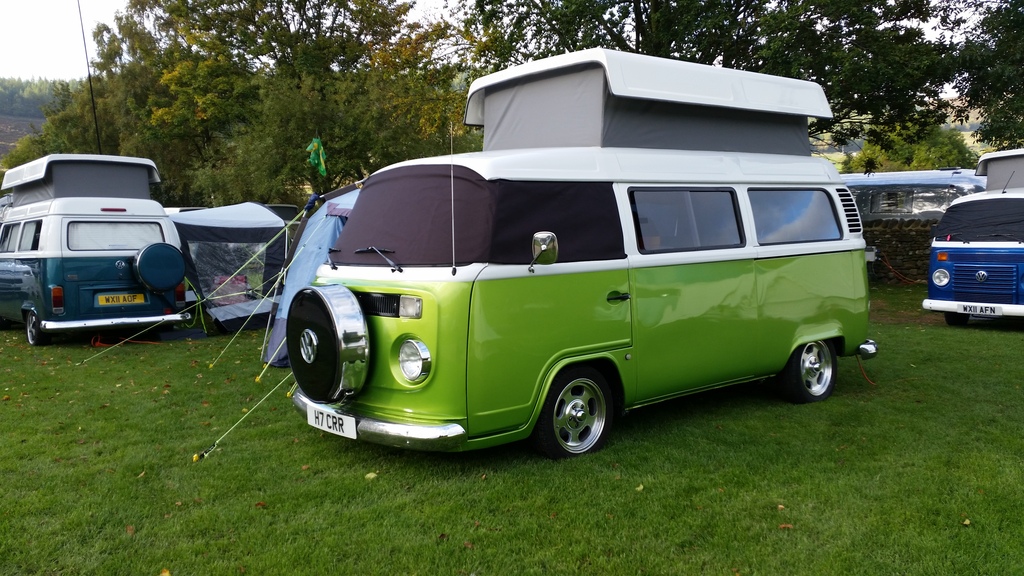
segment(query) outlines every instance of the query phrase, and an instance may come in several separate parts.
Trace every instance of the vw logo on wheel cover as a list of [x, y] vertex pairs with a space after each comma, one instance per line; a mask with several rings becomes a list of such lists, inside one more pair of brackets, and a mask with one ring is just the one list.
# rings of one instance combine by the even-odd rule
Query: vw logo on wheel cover
[[300, 340], [300, 350], [302, 358], [307, 364], [312, 364], [316, 357], [317, 353], [318, 340], [316, 335], [312, 330], [307, 328], [301, 333]]
[[982, 283], [986, 281], [988, 277], [988, 275], [986, 271], [978, 271], [975, 276], [976, 280], [980, 283]]
[[117, 260], [114, 265], [118, 270], [122, 270], [126, 268], [126, 262], [122, 260]]

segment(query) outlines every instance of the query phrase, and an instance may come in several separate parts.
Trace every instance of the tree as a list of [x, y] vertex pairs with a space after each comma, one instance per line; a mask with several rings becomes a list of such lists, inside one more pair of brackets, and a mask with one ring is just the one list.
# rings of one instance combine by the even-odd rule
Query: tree
[[[409, 22], [409, 4], [392, 0], [261, 0], [255, 3], [232, 0], [130, 0], [114, 26], [97, 26], [98, 61], [94, 62], [104, 152], [150, 157], [157, 163], [164, 183], [156, 198], [168, 205], [215, 205], [244, 201], [304, 203], [307, 190], [323, 192], [362, 178], [384, 165], [413, 157], [479, 148], [480, 136], [461, 127], [462, 102], [469, 70], [465, 58], [449, 58], [454, 33], [449, 24]], [[64, 114], [87, 127], [82, 91], [71, 91], [61, 110], [48, 118], [41, 136], [20, 148], [19, 158], [45, 153], [78, 151], [82, 140], [73, 124], [53, 120]], [[307, 165], [305, 147], [315, 135], [321, 138], [328, 152], [326, 178]]]
[[954, 85], [961, 98], [957, 114], [959, 119], [966, 119], [973, 111], [980, 112], [984, 120], [977, 131], [978, 138], [999, 149], [1006, 149], [1024, 147], [1024, 0], [978, 0], [978, 16], [973, 27], [968, 31], [959, 59], [960, 72]]
[[661, 0], [474, 0], [465, 29], [481, 62], [492, 69], [527, 60], [585, 48], [602, 47], [815, 81], [824, 86], [836, 118], [811, 123], [811, 133], [839, 145], [864, 136], [885, 144], [888, 133], [898, 130], [907, 135], [946, 120], [940, 91], [953, 78], [949, 43], [944, 35], [929, 40], [922, 28], [932, 19], [950, 30], [960, 25], [960, 12], [953, 0], [728, 0], [668, 2]]
[[961, 133], [953, 128], [940, 128], [936, 126], [928, 129], [920, 140], [912, 144], [898, 135], [890, 136], [890, 145], [884, 149], [879, 145], [869, 142], [864, 145], [858, 154], [847, 154], [842, 165], [842, 172], [851, 173], [887, 172], [909, 170], [926, 170], [950, 167], [974, 168], [977, 164], [978, 157], [967, 145]]

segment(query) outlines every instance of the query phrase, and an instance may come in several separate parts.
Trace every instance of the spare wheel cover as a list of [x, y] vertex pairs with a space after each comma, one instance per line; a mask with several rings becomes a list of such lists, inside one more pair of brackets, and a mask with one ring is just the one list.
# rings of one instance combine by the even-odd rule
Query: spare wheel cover
[[297, 383], [307, 397], [317, 402], [339, 402], [358, 392], [364, 384], [369, 364], [369, 348], [367, 328], [364, 315], [354, 294], [342, 285], [309, 286], [297, 292], [289, 308], [286, 326], [286, 338], [289, 361]]
[[184, 277], [185, 269], [184, 259], [179, 249], [168, 243], [154, 243], [141, 248], [136, 255], [134, 270], [136, 278], [143, 286], [149, 290], [160, 293], [174, 289], [181, 283]]

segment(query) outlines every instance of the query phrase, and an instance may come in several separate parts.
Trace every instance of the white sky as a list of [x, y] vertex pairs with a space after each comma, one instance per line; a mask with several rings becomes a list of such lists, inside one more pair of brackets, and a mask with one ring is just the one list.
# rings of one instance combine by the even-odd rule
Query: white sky
[[126, 0], [0, 0], [0, 77], [30, 79], [67, 79], [86, 78], [87, 72], [78, 8], [80, 2], [90, 60], [96, 57], [96, 48], [92, 40], [92, 32], [98, 22], [102, 22], [114, 27], [114, 12], [125, 10]]
[[[92, 32], [98, 22], [106, 23], [113, 29], [115, 12], [124, 10], [128, 0], [0, 0], [0, 78], [45, 79], [78, 79], [87, 77], [86, 58], [84, 50], [78, 8], [80, 2], [90, 61], [96, 58], [96, 47], [92, 40]], [[445, 0], [418, 0], [420, 11], [429, 15], [440, 10]]]

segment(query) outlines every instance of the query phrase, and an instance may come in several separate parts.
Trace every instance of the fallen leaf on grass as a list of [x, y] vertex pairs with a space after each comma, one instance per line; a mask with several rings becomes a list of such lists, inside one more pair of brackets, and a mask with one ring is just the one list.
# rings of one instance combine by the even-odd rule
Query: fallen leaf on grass
[[310, 465], [304, 465], [300, 468], [304, 471], [308, 470], [310, 467]]
[[444, 541], [448, 540], [449, 537], [447, 533], [442, 533], [438, 535], [438, 540]]
[[371, 472], [366, 474], [364, 478], [369, 481], [374, 479], [377, 477], [377, 473], [373, 472]]
[[126, 533], [130, 536], [134, 536], [135, 532], [135, 527], [132, 525], [127, 525], [126, 528]]
[[963, 526], [969, 526], [971, 525], [971, 521], [969, 519], [965, 519], [962, 523]]
[[265, 502], [261, 501], [259, 502], [258, 502], [254, 505], [258, 508], [264, 508], [267, 506]]
[[474, 547], [472, 543], [469, 541], [465, 541], [464, 543], [464, 547], [467, 548], [471, 549]]
[[170, 571], [166, 569], [162, 569], [159, 575], [160, 576], [171, 576], [171, 575]]
[[634, 489], [638, 492], [642, 492], [644, 489], [644, 487], [642, 483], [641, 483]]
[[145, 476], [145, 470], [143, 470], [137, 477], [137, 478], [141, 478]]
[[791, 524], [781, 524], [777, 527], [779, 527], [779, 529], [793, 529], [795, 525]]

